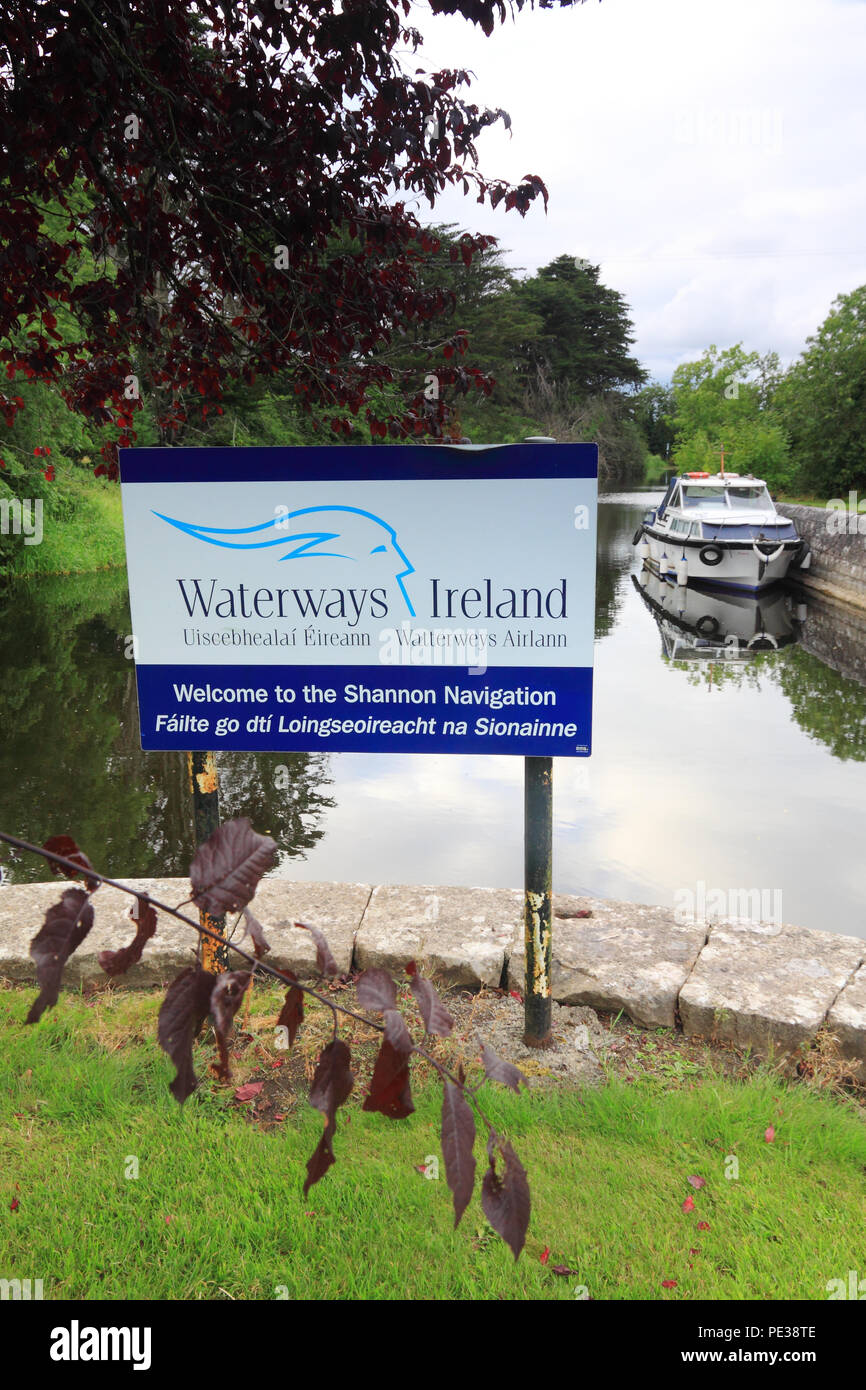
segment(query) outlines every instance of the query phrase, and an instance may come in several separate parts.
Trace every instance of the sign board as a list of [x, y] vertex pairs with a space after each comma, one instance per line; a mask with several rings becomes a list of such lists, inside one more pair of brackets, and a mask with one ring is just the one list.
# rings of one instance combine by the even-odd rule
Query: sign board
[[585, 756], [590, 752], [596, 542], [597, 448], [593, 445], [528, 443], [495, 447], [424, 445], [120, 450], [122, 493], [142, 741], [144, 750], [205, 748]]

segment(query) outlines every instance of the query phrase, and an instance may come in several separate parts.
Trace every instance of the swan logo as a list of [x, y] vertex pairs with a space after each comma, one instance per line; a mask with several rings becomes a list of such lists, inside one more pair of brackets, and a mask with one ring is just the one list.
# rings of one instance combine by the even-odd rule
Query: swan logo
[[[404, 582], [416, 570], [397, 541], [396, 530], [380, 517], [363, 509], [347, 506], [316, 506], [291, 511], [288, 507], [278, 506], [274, 518], [248, 527], [228, 528], [208, 526], [179, 520], [154, 511], [159, 519], [196, 539], [217, 547], [237, 550], [282, 549], [276, 558], [280, 561], [323, 559], [338, 559], [360, 563], [379, 563], [391, 569], [410, 616], [415, 617], [415, 611]], [[373, 558], [384, 556], [380, 562]]]

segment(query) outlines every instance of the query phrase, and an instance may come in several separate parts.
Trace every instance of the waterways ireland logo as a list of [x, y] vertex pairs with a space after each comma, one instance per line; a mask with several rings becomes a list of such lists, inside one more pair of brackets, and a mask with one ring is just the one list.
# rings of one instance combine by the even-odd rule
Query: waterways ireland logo
[[385, 564], [397, 571], [392, 575], [398, 585], [410, 616], [416, 614], [403, 581], [416, 570], [398, 543], [395, 529], [381, 518], [365, 510], [347, 506], [319, 506], [290, 511], [285, 507], [278, 507], [275, 518], [249, 527], [225, 528], [185, 522], [154, 511], [155, 516], [188, 535], [213, 546], [235, 550], [253, 550], [279, 547], [284, 551], [275, 557], [280, 561], [319, 559], [339, 559], [357, 562], [369, 562], [372, 557], [383, 555]]

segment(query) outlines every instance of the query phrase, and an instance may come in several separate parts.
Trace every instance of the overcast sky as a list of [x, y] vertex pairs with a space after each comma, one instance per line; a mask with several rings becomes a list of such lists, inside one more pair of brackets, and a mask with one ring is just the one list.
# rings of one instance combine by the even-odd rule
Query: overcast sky
[[563, 252], [585, 257], [601, 267], [602, 279], [629, 301], [636, 330], [635, 353], [656, 379], [668, 379], [676, 363], [696, 357], [711, 343], [777, 351], [785, 362], [795, 357], [826, 315], [835, 296], [866, 283], [866, 0], [591, 0], [567, 11], [529, 11], [497, 28], [490, 38], [461, 18], [433, 18], [418, 5], [412, 18], [425, 35], [425, 48], [410, 68], [467, 67], [477, 75], [468, 96], [480, 105], [506, 108], [513, 120], [511, 137], [496, 128], [479, 141], [480, 172], [516, 181], [529, 172], [541, 175], [551, 194], [546, 217], [540, 199], [525, 217], [490, 208], [449, 189], [431, 214], [426, 202], [416, 209], [422, 220], [450, 221], [498, 236], [512, 267], [533, 271]]

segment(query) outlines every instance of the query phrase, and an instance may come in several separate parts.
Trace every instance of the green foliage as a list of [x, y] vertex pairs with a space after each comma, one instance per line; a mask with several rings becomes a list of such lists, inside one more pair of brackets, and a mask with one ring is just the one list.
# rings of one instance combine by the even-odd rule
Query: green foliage
[[671, 421], [675, 406], [673, 387], [654, 381], [642, 387], [632, 399], [633, 416], [644, 437], [649, 452], [666, 460], [674, 443], [674, 431]]
[[791, 482], [792, 472], [787, 438], [775, 405], [779, 378], [779, 360], [775, 353], [746, 352], [741, 344], [720, 350], [713, 344], [698, 360], [682, 364], [673, 372], [673, 387], [675, 444], [672, 458], [678, 471], [719, 471], [723, 447], [726, 468], [741, 474], [752, 473], [765, 479], [772, 488], [783, 488]]
[[629, 386], [641, 385], [646, 375], [638, 362], [627, 352], [634, 335], [623, 296], [599, 283], [599, 267], [570, 255], [562, 255], [519, 284], [520, 301], [541, 321], [541, 331], [533, 343], [527, 345], [525, 354], [532, 365], [542, 365], [548, 375], [568, 388], [577, 399]]
[[789, 371], [779, 390], [779, 405], [790, 440], [798, 488], [824, 496], [844, 495], [848, 489], [866, 489], [866, 285], [838, 297], [818, 333], [807, 340], [807, 349]]

